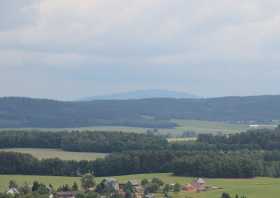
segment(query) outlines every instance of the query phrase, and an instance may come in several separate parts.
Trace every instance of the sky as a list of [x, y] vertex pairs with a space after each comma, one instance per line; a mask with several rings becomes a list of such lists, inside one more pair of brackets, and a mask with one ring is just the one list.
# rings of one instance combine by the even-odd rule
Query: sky
[[280, 1], [274, 0], [140, 0], [0, 0], [0, 96], [22, 96], [42, 98], [50, 98], [62, 100], [73, 100], [83, 97], [136, 90], [155, 89], [163, 89], [186, 92], [205, 97], [213, 97], [235, 95], [249, 95], [280, 94], [279, 78], [280, 70]]

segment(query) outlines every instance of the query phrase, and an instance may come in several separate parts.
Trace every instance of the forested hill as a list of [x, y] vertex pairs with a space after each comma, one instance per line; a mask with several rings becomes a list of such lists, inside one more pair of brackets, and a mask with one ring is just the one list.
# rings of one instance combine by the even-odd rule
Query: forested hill
[[252, 96], [248, 97], [230, 97], [203, 99], [178, 99], [160, 98], [132, 100], [99, 100], [80, 102], [68, 102], [40, 99], [10, 97], [0, 98], [0, 127], [4, 128], [11, 127], [77, 127], [99, 125], [118, 125], [135, 126], [163, 128], [174, 127], [175, 124], [167, 120], [174, 118], [187, 119], [194, 119], [216, 121], [263, 121], [280, 120], [280, 96]]

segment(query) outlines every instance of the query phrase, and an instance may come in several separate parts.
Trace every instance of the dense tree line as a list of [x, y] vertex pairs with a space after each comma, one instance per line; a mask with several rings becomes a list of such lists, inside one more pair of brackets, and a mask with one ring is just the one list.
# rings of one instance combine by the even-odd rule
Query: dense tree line
[[[269, 152], [254, 151], [222, 152], [211, 152], [203, 151], [195, 152], [180, 151], [174, 152], [162, 150], [160, 151], [141, 151], [114, 153], [103, 159], [99, 159], [95, 161], [66, 161], [58, 159], [51, 159], [39, 160], [27, 154], [22, 154], [10, 152], [0, 152], [0, 174], [17, 174], [42, 175], [76, 176], [90, 172], [98, 176], [126, 175], [129, 174], [157, 172], [172, 172], [177, 175], [200, 177], [227, 178], [249, 178], [257, 176], [263, 176], [280, 177], [280, 161], [278, 159], [280, 152], [275, 153]], [[277, 154], [275, 158], [270, 156]]]
[[56, 132], [28, 131], [0, 131], [0, 147], [5, 148], [21, 147], [34, 148], [60, 148], [64, 150], [74, 151], [95, 152], [114, 152], [130, 150], [156, 149], [162, 149], [166, 148], [168, 143], [166, 139], [162, 137], [151, 135], [139, 134], [133, 133], [111, 132], [96, 132], [87, 131], [81, 132], [77, 131], [65, 132], [67, 131]]
[[116, 152], [130, 150], [149, 150], [153, 149], [155, 150], [162, 149], [166, 148], [168, 143], [166, 139], [162, 137], [158, 136], [141, 134], [132, 133], [112, 132], [73, 132], [67, 134], [63, 136], [61, 144], [61, 148], [65, 150], [76, 151], [84, 151], [88, 152], [92, 151], [99, 152]]
[[19, 153], [13, 152], [0, 152], [0, 174], [14, 174], [37, 175], [43, 175], [66, 176], [78, 176], [87, 173], [94, 172], [94, 161], [77, 161], [69, 160], [71, 161], [62, 160], [57, 158], [49, 159], [44, 159], [40, 160], [28, 154]]
[[264, 176], [280, 177], [280, 151], [277, 149], [280, 142], [280, 128], [273, 130], [256, 130], [238, 134], [224, 136], [204, 135], [200, 135], [197, 141], [182, 143], [168, 143], [164, 137], [158, 136], [131, 133], [113, 132], [93, 132], [87, 131], [83, 132], [73, 131], [69, 132], [65, 131], [61, 132], [15, 131], [4, 131], [0, 132], [0, 147], [12, 147], [58, 148], [74, 151], [114, 152], [103, 159], [99, 159], [95, 161], [66, 161], [58, 159], [49, 159], [39, 160], [29, 155], [10, 152], [0, 152], [0, 174], [20, 174], [43, 175], [56, 175], [75, 176], [86, 173], [91, 172], [98, 176], [125, 175], [130, 174], [156, 172], [172, 172], [177, 175], [182, 175], [198, 177], [224, 177], [243, 178], [247, 177]]
[[249, 131], [236, 134], [224, 135], [202, 134], [201, 133], [198, 137], [198, 141], [199, 143], [223, 147], [234, 147], [245, 148], [260, 149], [271, 150], [280, 149], [280, 127], [275, 128], [277, 129], [265, 129], [249, 130]]
[[116, 125], [135, 126], [155, 128], [169, 128], [177, 126], [168, 120], [176, 118], [195, 120], [229, 121], [231, 122], [242, 121], [271, 122], [273, 120], [278, 120], [280, 116], [280, 103], [279, 105], [280, 96], [256, 96], [252, 97], [232, 97], [199, 99], [177, 99], [163, 98], [130, 100], [98, 100], [83, 102], [79, 101], [69, 102], [58, 101], [42, 99], [20, 98], [14, 97], [0, 98], [0, 128], [31, 127], [54, 128], [62, 128], [105, 125]]
[[53, 132], [34, 131], [24, 130], [16, 131], [18, 130], [6, 130], [0, 132], [0, 147], [3, 148], [11, 148], [16, 147], [21, 148], [60, 148], [61, 142], [62, 137], [66, 134], [65, 132], [61, 132], [57, 133]]
[[57, 132], [32, 130], [33, 131], [23, 130], [8, 130], [0, 131], [0, 148], [12, 148], [16, 147], [21, 148], [58, 148], [70, 151], [93, 152], [116, 152], [134, 150], [159, 150], [163, 149], [189, 151], [219, 151], [221, 150], [226, 151], [241, 150], [246, 149], [250, 150], [269, 149], [273, 149], [280, 148], [280, 134], [279, 129], [275, 130], [261, 130], [251, 131], [244, 133], [226, 136], [217, 136], [210, 134], [200, 134], [197, 141], [179, 142], [174, 142], [168, 143], [165, 137], [153, 135], [154, 134], [143, 134], [116, 132], [84, 131], [61, 131]]
[[176, 175], [180, 175], [196, 177], [221, 178], [249, 178], [263, 175], [264, 173], [263, 171], [264, 163], [261, 159], [257, 159], [248, 154], [247, 155], [239, 154], [238, 155], [234, 154], [225, 154], [221, 153], [217, 154], [203, 154], [192, 156], [185, 156], [181, 158], [176, 159], [173, 163], [173, 170]]
[[120, 153], [111, 155], [104, 159], [100, 159], [95, 162], [95, 170], [97, 175], [107, 176], [117, 174], [121, 175], [142, 173], [157, 172], [172, 172], [177, 175], [184, 175], [196, 177], [211, 177], [216, 178], [220, 177], [225, 178], [248, 178], [256, 176], [273, 176], [278, 177], [280, 172], [276, 169], [280, 167], [280, 162], [273, 159], [270, 161], [265, 161], [266, 152], [243, 150], [245, 151], [223, 152], [201, 151], [171, 151], [165, 150], [163, 151], [140, 151]]
[[237, 144], [222, 144], [224, 143], [216, 144], [212, 144], [204, 142], [195, 141], [191, 142], [192, 141], [186, 142], [182, 141], [182, 142], [177, 141], [179, 142], [173, 142], [169, 143], [168, 148], [168, 149], [178, 151], [176, 150], [191, 151], [229, 151], [248, 150], [259, 150], [261, 149], [258, 145], [246, 144], [241, 145]]

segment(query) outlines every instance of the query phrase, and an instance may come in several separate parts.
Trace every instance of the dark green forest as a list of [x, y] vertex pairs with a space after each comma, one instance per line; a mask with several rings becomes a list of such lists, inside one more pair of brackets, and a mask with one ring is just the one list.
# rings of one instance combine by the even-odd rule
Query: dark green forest
[[106, 125], [112, 125], [133, 126], [151, 128], [171, 128], [177, 125], [168, 120], [176, 118], [181, 119], [209, 120], [210, 121], [247, 122], [251, 121], [260, 122], [269, 122], [273, 120], [279, 120], [280, 116], [280, 96], [252, 96], [250, 97], [231, 97], [200, 99], [180, 99], [160, 98], [132, 100], [96, 100], [84, 102], [77, 101], [75, 102], [67, 102], [43, 99], [37, 99], [10, 97], [0, 98], [0, 128], [7, 128], [30, 127], [57, 128], [65, 128], [91, 126]]
[[280, 127], [277, 128], [273, 130], [269, 129], [264, 129], [248, 130], [250, 131], [235, 134], [223, 135], [201, 134], [198, 136], [198, 140], [197, 141], [203, 144], [213, 145], [227, 147], [232, 148], [230, 147], [243, 148], [252, 148], [256, 149], [275, 150], [279, 150], [280, 148]]
[[6, 130], [0, 132], [0, 148], [57, 148], [69, 151], [94, 152], [103, 152], [107, 153], [124, 151], [133, 150], [151, 150], [166, 149], [168, 145], [167, 141], [164, 137], [151, 135], [139, 134], [134, 133], [112, 132], [85, 131], [81, 132], [80, 131], [45, 132], [33, 130], [33, 131], [24, 130], [20, 131]]
[[133, 151], [118, 153], [114, 153], [108, 156], [104, 159], [99, 159], [95, 161], [66, 161], [58, 159], [49, 159], [39, 160], [28, 154], [23, 154], [11, 152], [0, 152], [0, 174], [16, 174], [39, 175], [75, 176], [90, 172], [98, 176], [111, 176], [143, 173], [166, 172], [172, 172], [177, 175], [184, 176], [200, 177], [219, 178], [250, 178], [258, 176], [280, 177], [280, 163], [279, 159], [280, 151], [268, 151], [264, 152], [258, 151], [251, 151], [225, 152], [227, 153], [206, 151], [202, 152], [176, 151], [160, 150], [162, 151], [150, 151]]
[[106, 153], [127, 151], [136, 150], [156, 150], [191, 151], [227, 151], [250, 150], [280, 150], [280, 128], [278, 127], [275, 129], [258, 129], [236, 134], [224, 135], [200, 134], [199, 133], [197, 141], [179, 142], [172, 142], [168, 143], [165, 137], [159, 135], [115, 132], [89, 131], [63, 131], [55, 132], [51, 131], [23, 130], [4, 130], [0, 131], [0, 148], [56, 148], [68, 151], [87, 152], [106, 152]]
[[197, 177], [222, 178], [251, 178], [257, 176], [280, 177], [280, 153], [278, 145], [280, 145], [280, 127], [273, 130], [253, 130], [234, 135], [220, 136], [216, 136], [204, 134], [199, 136], [197, 141], [168, 143], [164, 137], [160, 136], [115, 132], [79, 132], [75, 131], [67, 132], [11, 131], [4, 131], [0, 132], [0, 144], [2, 148], [21, 147], [46, 148], [61, 148], [66, 150], [77, 151], [112, 152], [107, 157], [93, 161], [66, 161], [58, 159], [49, 159], [39, 160], [27, 154], [22, 154], [11, 152], [0, 152], [0, 174], [21, 174], [78, 176], [85, 173], [92, 172], [97, 176], [102, 176], [123, 175], [141, 173], [166, 172], [171, 172], [177, 175]]

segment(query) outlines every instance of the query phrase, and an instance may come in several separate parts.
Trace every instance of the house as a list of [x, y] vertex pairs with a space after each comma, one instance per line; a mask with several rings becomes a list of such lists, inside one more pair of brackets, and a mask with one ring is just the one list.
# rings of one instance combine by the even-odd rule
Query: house
[[196, 188], [192, 185], [190, 184], [188, 184], [184, 186], [183, 189], [184, 191], [191, 192], [196, 192]]
[[197, 192], [204, 191], [206, 190], [206, 184], [205, 180], [202, 179], [202, 178], [198, 178], [194, 180], [191, 185], [195, 188]]
[[131, 180], [127, 182], [130, 183], [132, 185], [133, 189], [133, 197], [136, 198], [143, 198], [144, 196], [144, 187], [143, 189], [142, 185], [140, 185], [138, 181], [134, 180]]
[[11, 188], [7, 191], [7, 194], [12, 195], [14, 195], [19, 194], [19, 190], [18, 192], [17, 188], [13, 188], [15, 187]]
[[140, 185], [138, 181], [136, 180], [129, 180], [128, 183], [129, 183], [133, 186], [139, 186]]
[[205, 191], [207, 188], [205, 180], [202, 179], [202, 178], [198, 178], [194, 180], [193, 180], [191, 184], [187, 184], [187, 185], [183, 187], [183, 190], [190, 192], [198, 192]]
[[75, 198], [75, 192], [68, 191], [66, 192], [58, 192], [55, 194], [55, 198]]
[[[143, 198], [144, 196], [144, 189], [141, 184], [137, 183], [139, 182], [135, 180], [130, 180], [127, 182], [130, 186], [131, 185], [133, 193], [133, 198]], [[120, 194], [124, 194], [125, 192], [124, 193], [125, 185], [127, 184], [119, 184], [120, 190], [120, 192], [119, 190]]]
[[118, 181], [114, 178], [106, 178], [103, 180], [103, 184], [105, 188], [111, 192], [118, 192], [120, 189]]

